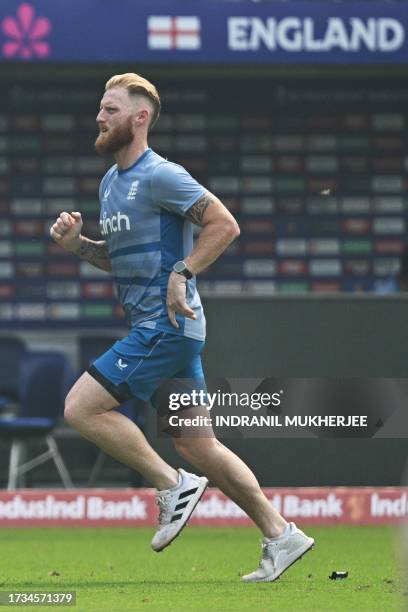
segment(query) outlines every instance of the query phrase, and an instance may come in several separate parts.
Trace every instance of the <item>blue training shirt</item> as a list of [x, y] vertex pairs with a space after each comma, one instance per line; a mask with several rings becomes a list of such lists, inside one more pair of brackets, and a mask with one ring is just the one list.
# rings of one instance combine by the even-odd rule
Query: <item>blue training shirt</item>
[[179, 330], [172, 326], [168, 318], [166, 303], [168, 279], [174, 263], [187, 257], [193, 249], [193, 224], [184, 216], [190, 207], [206, 193], [206, 189], [201, 185], [181, 166], [166, 160], [148, 148], [131, 167], [121, 170], [115, 165], [110, 168], [100, 183], [99, 196], [101, 208], [100, 215], [100, 226], [102, 237], [106, 241], [119, 299], [124, 308], [128, 324], [132, 327], [137, 326], [182, 335], [199, 340], [205, 340], [205, 319], [200, 298], [196, 288], [196, 278], [187, 281], [186, 301], [196, 314], [196, 321], [176, 314]]

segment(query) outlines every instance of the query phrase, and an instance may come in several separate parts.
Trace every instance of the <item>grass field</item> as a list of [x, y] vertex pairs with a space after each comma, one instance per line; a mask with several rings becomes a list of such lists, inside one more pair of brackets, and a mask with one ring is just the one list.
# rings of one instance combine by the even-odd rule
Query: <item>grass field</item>
[[[251, 529], [223, 529], [188, 527], [174, 544], [158, 555], [150, 550], [151, 529], [29, 528], [0, 530], [0, 590], [27, 591], [76, 590], [78, 605], [69, 609], [85, 612], [97, 611], [116, 612], [147, 610], [205, 610], [210, 611], [239, 610], [276, 610], [288, 612], [325, 611], [359, 612], [367, 610], [384, 612], [405, 610], [408, 599], [396, 556], [398, 530], [390, 527], [325, 527], [304, 529], [316, 539], [316, 546], [277, 581], [269, 584], [241, 584], [239, 575], [257, 568], [260, 552], [258, 531]], [[333, 581], [327, 578], [333, 570], [349, 570], [349, 579]], [[23, 606], [23, 610], [39, 610], [38, 606]], [[16, 609], [8, 606], [0, 609]]]

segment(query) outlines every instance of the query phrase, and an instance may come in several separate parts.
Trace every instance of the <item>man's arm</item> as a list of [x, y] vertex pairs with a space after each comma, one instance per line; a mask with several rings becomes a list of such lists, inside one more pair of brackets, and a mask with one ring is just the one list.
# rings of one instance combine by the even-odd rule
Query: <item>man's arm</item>
[[240, 233], [239, 225], [234, 218], [218, 198], [208, 191], [204, 196], [197, 201], [186, 213], [186, 217], [194, 223], [201, 226], [203, 228], [190, 255], [184, 260], [189, 270], [195, 275], [199, 273], [217, 259]]
[[82, 259], [88, 262], [92, 265], [109, 273], [112, 269], [110, 259], [105, 241], [93, 241], [81, 235], [79, 237], [79, 242], [74, 245], [68, 250]]
[[83, 226], [81, 215], [78, 211], [70, 214], [63, 211], [50, 229], [50, 235], [55, 241], [68, 251], [74, 254], [98, 268], [108, 272], [112, 270], [110, 259], [105, 241], [93, 241], [81, 235], [82, 224]]
[[[218, 198], [208, 191], [186, 212], [186, 217], [196, 224], [202, 226], [202, 230], [192, 251], [184, 260], [189, 270], [196, 275], [216, 260], [236, 237], [240, 234], [238, 223]], [[172, 272], [169, 277], [167, 296], [167, 309], [170, 322], [175, 328], [179, 327], [176, 318], [176, 312], [191, 319], [197, 318], [194, 312], [186, 303], [186, 278], [179, 274]]]

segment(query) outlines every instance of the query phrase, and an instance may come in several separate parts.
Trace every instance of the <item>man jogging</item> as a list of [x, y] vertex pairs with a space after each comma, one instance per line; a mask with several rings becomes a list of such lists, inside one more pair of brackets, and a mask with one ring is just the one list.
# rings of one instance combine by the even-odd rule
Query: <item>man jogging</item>
[[[100, 224], [102, 241], [93, 241], [81, 235], [82, 221], [80, 212], [62, 212], [50, 230], [51, 237], [67, 250], [103, 270], [113, 273], [119, 299], [123, 306], [130, 329], [129, 334], [96, 360], [74, 385], [66, 398], [65, 419], [83, 436], [94, 443], [106, 453], [138, 472], [157, 489], [160, 509], [159, 528], [152, 541], [153, 550], [162, 551], [182, 530], [206, 488], [208, 480], [170, 466], [153, 450], [138, 427], [124, 415], [112, 409], [131, 397], [150, 400], [164, 379], [183, 379], [204, 380], [200, 355], [205, 341], [205, 319], [195, 280], [195, 276], [217, 259], [240, 232], [236, 221], [219, 200], [193, 179], [185, 169], [164, 159], [147, 146], [147, 136], [160, 114], [160, 99], [155, 86], [138, 74], [115, 75], [107, 82], [97, 118], [99, 133], [95, 145], [98, 154], [113, 154], [116, 162], [102, 179], [99, 194], [101, 207]], [[272, 581], [313, 546], [314, 542], [292, 523], [287, 523], [265, 497], [254, 475], [243, 462], [212, 436], [203, 437], [174, 436], [174, 443], [181, 456], [203, 473], [250, 516], [264, 535], [262, 559], [259, 569], [243, 578], [247, 582]], [[203, 227], [193, 247], [193, 223]]]

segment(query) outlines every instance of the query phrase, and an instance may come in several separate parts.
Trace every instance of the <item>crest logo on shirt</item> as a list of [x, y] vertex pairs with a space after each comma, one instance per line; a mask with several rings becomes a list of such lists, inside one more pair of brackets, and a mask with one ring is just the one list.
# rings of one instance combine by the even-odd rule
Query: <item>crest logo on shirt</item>
[[127, 200], [134, 200], [137, 193], [139, 182], [138, 180], [134, 181], [133, 181], [130, 188], [127, 196]]

